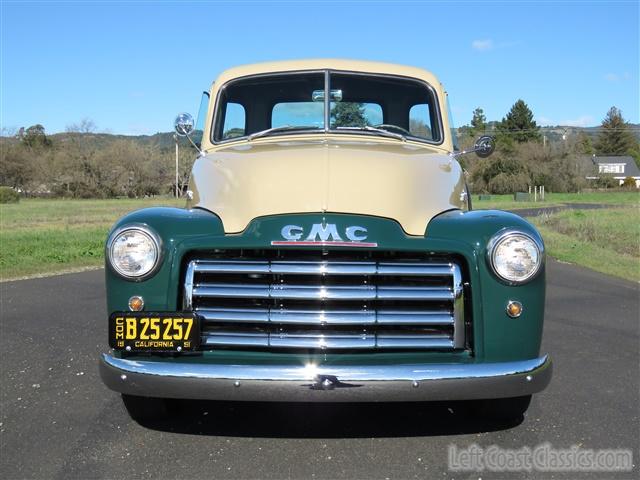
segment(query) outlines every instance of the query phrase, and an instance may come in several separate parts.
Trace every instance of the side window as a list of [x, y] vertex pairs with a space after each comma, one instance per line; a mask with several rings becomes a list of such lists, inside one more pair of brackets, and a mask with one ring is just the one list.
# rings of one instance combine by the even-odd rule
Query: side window
[[414, 136], [424, 138], [429, 140], [433, 140], [433, 133], [432, 135], [430, 107], [429, 104], [416, 104], [411, 107], [409, 114], [409, 131]]
[[226, 105], [225, 119], [224, 120], [222, 138], [224, 140], [244, 136], [245, 132], [246, 116], [244, 107], [238, 103], [231, 103], [231, 102]]

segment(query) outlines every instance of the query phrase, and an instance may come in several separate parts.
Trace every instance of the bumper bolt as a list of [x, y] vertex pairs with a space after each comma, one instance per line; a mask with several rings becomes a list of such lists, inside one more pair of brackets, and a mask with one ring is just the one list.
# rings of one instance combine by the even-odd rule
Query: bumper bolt
[[126, 351], [130, 352], [131, 350], [131, 346], [126, 346], [125, 349]]
[[239, 381], [235, 381], [234, 383], [234, 387], [240, 387], [241, 383]]
[[418, 388], [419, 386], [419, 382], [414, 380], [412, 383], [412, 387], [414, 388]]
[[122, 381], [126, 381], [127, 379], [127, 378], [126, 374], [122, 374], [121, 373], [120, 378]]

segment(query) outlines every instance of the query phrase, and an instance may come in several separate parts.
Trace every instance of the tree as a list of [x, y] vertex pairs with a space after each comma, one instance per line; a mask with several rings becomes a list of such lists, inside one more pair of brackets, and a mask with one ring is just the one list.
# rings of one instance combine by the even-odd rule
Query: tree
[[365, 111], [363, 103], [351, 102], [338, 102], [333, 105], [331, 112], [331, 124], [332, 128], [341, 127], [363, 127], [369, 125], [365, 117]]
[[79, 123], [67, 125], [66, 131], [70, 133], [92, 133], [96, 131], [96, 126], [94, 122], [89, 118], [84, 117]]
[[575, 146], [577, 153], [589, 155], [593, 154], [593, 145], [590, 137], [582, 131], [578, 132], [578, 137]]
[[42, 147], [47, 147], [51, 145], [51, 141], [46, 136], [44, 127], [40, 124], [36, 124], [27, 128], [22, 137], [23, 144], [33, 148]]
[[422, 119], [416, 118], [410, 118], [410, 126], [409, 131], [415, 136], [431, 139], [432, 137], [432, 133], [430, 128]]
[[596, 153], [602, 155], [623, 155], [628, 154], [633, 150], [637, 148], [637, 143], [630, 129], [629, 125], [624, 119], [620, 110], [614, 106], [609, 109], [601, 125], [602, 130], [598, 137], [596, 144]]
[[470, 136], [475, 136], [484, 133], [486, 129], [486, 117], [482, 109], [478, 107], [473, 112], [473, 116], [471, 122]]
[[636, 142], [636, 146], [628, 151], [628, 154], [632, 156], [634, 159], [636, 164], [640, 169], [640, 142]]
[[531, 141], [539, 141], [541, 137], [539, 129], [533, 117], [533, 113], [528, 106], [523, 100], [519, 99], [514, 104], [508, 113], [502, 120], [498, 126], [499, 137], [506, 137], [506, 143], [513, 141], [520, 143]]
[[34, 162], [33, 155], [26, 149], [20, 145], [2, 141], [0, 159], [0, 185], [9, 186], [18, 189], [25, 190], [34, 172], [33, 164]]
[[504, 155], [496, 154], [494, 156], [480, 160], [474, 167], [471, 177], [474, 192], [478, 192], [485, 191], [491, 193], [500, 194], [513, 193], [517, 191], [525, 191], [530, 183], [530, 176], [528, 170], [518, 157], [513, 155]]

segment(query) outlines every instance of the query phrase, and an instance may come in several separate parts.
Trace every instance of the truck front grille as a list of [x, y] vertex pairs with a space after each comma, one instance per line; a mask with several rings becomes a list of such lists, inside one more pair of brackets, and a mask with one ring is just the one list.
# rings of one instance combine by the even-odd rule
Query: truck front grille
[[267, 257], [265, 252], [224, 252], [212, 258], [190, 260], [186, 267], [182, 307], [196, 311], [203, 319], [202, 349], [223, 348], [337, 350], [363, 349], [368, 350], [399, 349], [432, 350], [467, 349], [462, 272], [459, 264], [446, 258], [408, 257], [386, 254], [379, 258], [365, 255], [357, 257], [344, 252], [307, 252], [277, 251]]

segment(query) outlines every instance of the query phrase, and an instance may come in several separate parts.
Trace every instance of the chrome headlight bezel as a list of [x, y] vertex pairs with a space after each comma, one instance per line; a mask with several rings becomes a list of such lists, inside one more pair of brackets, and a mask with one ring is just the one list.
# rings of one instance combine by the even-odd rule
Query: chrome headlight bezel
[[[487, 244], [486, 255], [487, 262], [493, 274], [503, 283], [513, 286], [526, 284], [536, 278], [542, 269], [545, 262], [545, 253], [544, 246], [541, 240], [530, 234], [520, 230], [512, 229], [507, 229], [499, 232], [493, 236]], [[495, 266], [495, 254], [498, 246], [506, 240], [515, 236], [523, 237], [530, 241], [536, 248], [538, 256], [538, 261], [535, 268], [525, 277], [516, 280], [505, 277], [499, 273]]]
[[[153, 276], [158, 270], [162, 264], [164, 252], [162, 241], [160, 237], [152, 228], [145, 224], [135, 223], [131, 223], [118, 228], [110, 234], [106, 244], [105, 253], [108, 265], [112, 272], [125, 280], [139, 282], [147, 279]], [[123, 234], [132, 231], [139, 232], [147, 237], [155, 247], [155, 257], [153, 265], [148, 271], [138, 274], [132, 275], [120, 270], [113, 260], [113, 248], [115, 240]]]

